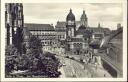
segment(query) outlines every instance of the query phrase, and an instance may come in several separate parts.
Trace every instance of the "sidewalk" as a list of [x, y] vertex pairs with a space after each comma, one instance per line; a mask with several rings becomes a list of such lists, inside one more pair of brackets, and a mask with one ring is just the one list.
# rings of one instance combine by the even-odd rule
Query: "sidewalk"
[[[97, 77], [101, 78], [105, 77], [106, 78], [112, 78], [112, 77], [105, 69], [97, 67], [97, 69], [93, 67], [92, 69], [96, 72], [93, 74], [95, 74], [97, 79]], [[95, 76], [94, 75], [94, 77], [95, 77]]]

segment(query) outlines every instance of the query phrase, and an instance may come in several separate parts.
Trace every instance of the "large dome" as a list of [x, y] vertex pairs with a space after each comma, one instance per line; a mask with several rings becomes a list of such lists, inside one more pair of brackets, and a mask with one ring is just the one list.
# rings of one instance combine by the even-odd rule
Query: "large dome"
[[74, 13], [73, 15], [71, 8], [69, 13], [70, 14], [68, 14], [66, 19], [67, 21], [69, 20], [73, 21], [71, 20], [75, 20], [75, 18]]

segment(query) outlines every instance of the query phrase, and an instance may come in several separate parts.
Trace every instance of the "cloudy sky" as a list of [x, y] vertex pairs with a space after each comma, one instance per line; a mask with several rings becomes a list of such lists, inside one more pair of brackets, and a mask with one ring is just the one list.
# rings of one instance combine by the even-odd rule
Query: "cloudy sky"
[[122, 4], [118, 3], [93, 3], [89, 4], [85, 3], [25, 3], [23, 4], [24, 10], [24, 18], [25, 23], [40, 23], [44, 24], [46, 23], [56, 25], [56, 22], [59, 21], [65, 21], [66, 19], [66, 17], [69, 12], [70, 8], [71, 8], [75, 16], [77, 22], [78, 20], [79, 22], [82, 13], [84, 9], [86, 14], [87, 14], [89, 26], [96, 27], [97, 27], [97, 26], [100, 21], [101, 26], [110, 28], [111, 29], [116, 29], [117, 23], [122, 23], [123, 19], [122, 6]]

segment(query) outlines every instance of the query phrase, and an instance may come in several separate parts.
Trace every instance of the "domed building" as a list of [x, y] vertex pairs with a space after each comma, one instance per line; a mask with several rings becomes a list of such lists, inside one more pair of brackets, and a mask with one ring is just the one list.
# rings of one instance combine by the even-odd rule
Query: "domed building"
[[66, 23], [66, 30], [67, 28], [66, 33], [67, 37], [71, 38], [75, 36], [76, 27], [75, 22], [75, 18], [74, 13], [73, 15], [71, 8], [70, 11], [68, 15], [67, 14]]
[[70, 11], [68, 15], [67, 16], [66, 20], [69, 21], [70, 20], [71, 21], [75, 21], [75, 16], [72, 12], [72, 9], [70, 9]]
[[81, 21], [82, 21], [80, 24], [80, 26], [76, 32], [76, 23], [74, 13], [73, 15], [71, 8], [70, 11], [68, 15], [67, 14], [66, 23], [66, 34], [67, 32], [66, 36], [67, 46], [67, 51], [70, 51], [75, 54], [79, 55], [83, 53], [84, 49], [86, 49], [87, 45], [83, 36], [86, 30], [87, 24], [88, 23], [84, 21], [86, 20], [87, 22], [87, 18], [85, 14], [85, 11], [83, 11], [83, 13], [81, 17]]
[[[100, 38], [101, 39], [102, 37], [96, 35], [98, 35], [105, 36], [109, 34], [110, 32], [111, 31], [107, 28], [102, 28], [100, 24], [99, 23], [97, 27], [89, 27], [88, 22], [88, 18], [84, 10], [83, 11], [82, 15], [81, 16], [79, 21], [76, 21], [75, 16], [73, 13], [72, 9], [71, 8], [67, 16], [66, 17], [66, 21], [61, 21], [57, 22], [56, 28], [55, 28], [58, 35], [56, 36], [65, 36], [65, 38], [63, 38], [63, 41], [67, 42], [65, 44], [65, 48], [67, 52], [68, 52], [68, 51], [78, 55], [83, 54], [87, 50], [89, 46], [89, 42], [93, 42], [93, 40], [96, 40]], [[62, 30], [63, 28], [63, 33], [59, 30]], [[62, 40], [58, 38], [60, 41]]]

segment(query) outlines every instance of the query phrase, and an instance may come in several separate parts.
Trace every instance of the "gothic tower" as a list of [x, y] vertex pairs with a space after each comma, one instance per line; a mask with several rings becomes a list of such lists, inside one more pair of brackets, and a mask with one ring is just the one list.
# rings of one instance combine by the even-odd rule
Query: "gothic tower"
[[75, 22], [75, 18], [74, 13], [73, 15], [71, 8], [70, 11], [68, 15], [67, 14], [66, 23], [66, 29], [67, 27], [66, 33], [67, 37], [71, 38], [75, 36], [75, 34], [76, 28], [75, 30], [76, 25]]
[[6, 8], [5, 15], [5, 21], [6, 33], [7, 31], [6, 36], [6, 42], [7, 46], [11, 44], [13, 44], [16, 48], [17, 46], [17, 48], [20, 52], [22, 42], [23, 40], [22, 33], [24, 32], [22, 32], [24, 25], [23, 7], [22, 3], [6, 3], [5, 8]]
[[82, 13], [80, 20], [82, 21], [80, 21], [82, 26], [88, 27], [88, 19], [86, 15], [84, 9], [83, 11], [83, 15]]

